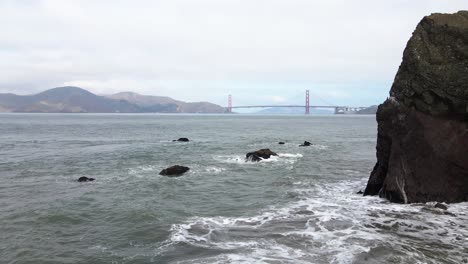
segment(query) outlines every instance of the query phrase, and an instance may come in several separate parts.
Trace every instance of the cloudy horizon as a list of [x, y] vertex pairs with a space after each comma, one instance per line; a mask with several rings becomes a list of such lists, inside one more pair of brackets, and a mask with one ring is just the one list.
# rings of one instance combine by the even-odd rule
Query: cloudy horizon
[[387, 95], [402, 57], [403, 50], [414, 29], [423, 16], [433, 13], [451, 13], [468, 8], [467, 0], [439, 1], [435, 0], [421, 1], [366, 1], [244, 0], [107, 1], [35, 1], [25, 0], [13, 1], [0, 1], [0, 16], [2, 40], [0, 44], [0, 93], [30, 94], [61, 86], [78, 86], [98, 94], [108, 94], [127, 91], [148, 95], [168, 96], [185, 101], [208, 101], [226, 106], [227, 94], [233, 94], [236, 104], [301, 103], [305, 89], [312, 90], [311, 102], [345, 105], [369, 105], [381, 103]]

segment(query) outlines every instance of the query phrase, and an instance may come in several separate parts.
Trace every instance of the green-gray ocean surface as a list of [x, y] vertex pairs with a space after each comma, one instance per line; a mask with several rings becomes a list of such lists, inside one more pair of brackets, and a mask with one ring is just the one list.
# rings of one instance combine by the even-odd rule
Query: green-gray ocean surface
[[[363, 197], [355, 192], [362, 190], [375, 163], [376, 116], [257, 116], [235, 115], [181, 115], [1, 114], [0, 122], [0, 263], [240, 263], [462, 263], [468, 259], [468, 203], [449, 205], [449, 215], [431, 205], [405, 205], [391, 204], [377, 197]], [[269, 147], [280, 156], [257, 163], [244, 162], [246, 152]], [[192, 169], [179, 179], [158, 176], [160, 170], [176, 163]], [[75, 181], [81, 176], [95, 177], [96, 182], [82, 183]], [[171, 142], [180, 137], [191, 138], [189, 143]], [[305, 139], [316, 145], [309, 147], [298, 147]], [[278, 145], [278, 141], [285, 141], [286, 145]]]

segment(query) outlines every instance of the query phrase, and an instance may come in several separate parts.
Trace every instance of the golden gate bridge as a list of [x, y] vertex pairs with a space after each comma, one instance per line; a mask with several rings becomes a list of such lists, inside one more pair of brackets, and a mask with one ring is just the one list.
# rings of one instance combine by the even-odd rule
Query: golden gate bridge
[[334, 109], [334, 114], [343, 114], [351, 112], [356, 112], [363, 109], [368, 108], [361, 106], [356, 107], [350, 106], [328, 105], [310, 105], [310, 91], [306, 89], [305, 96], [305, 105], [251, 105], [233, 106], [232, 94], [228, 96], [228, 105], [226, 108], [226, 113], [232, 113], [232, 109], [237, 109], [260, 108], [304, 108], [306, 116], [310, 114], [310, 109], [315, 108]]

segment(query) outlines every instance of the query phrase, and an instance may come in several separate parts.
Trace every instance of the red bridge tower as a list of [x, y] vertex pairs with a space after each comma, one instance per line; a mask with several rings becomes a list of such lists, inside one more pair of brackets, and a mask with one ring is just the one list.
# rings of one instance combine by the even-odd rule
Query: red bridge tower
[[228, 100], [228, 113], [232, 113], [232, 95], [229, 95]]

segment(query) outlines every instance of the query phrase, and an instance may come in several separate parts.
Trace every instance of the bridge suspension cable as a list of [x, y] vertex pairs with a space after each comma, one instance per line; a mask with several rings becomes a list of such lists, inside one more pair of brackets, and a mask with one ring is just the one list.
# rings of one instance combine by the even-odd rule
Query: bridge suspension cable
[[[278, 107], [291, 108], [304, 108], [306, 115], [310, 114], [310, 108], [333, 108], [337, 114], [344, 111], [352, 110], [350, 111], [356, 111], [367, 107], [358, 107], [340, 106], [332, 104], [328, 102], [321, 97], [315, 94], [310, 93], [310, 90], [306, 90], [305, 95], [305, 105], [296, 105], [292, 104], [288, 105], [257, 105], [237, 106], [233, 106], [233, 100], [232, 95], [228, 95], [228, 101], [227, 112], [232, 114], [232, 109], [235, 108], [274, 108]], [[310, 105], [310, 95], [313, 95], [314, 98], [318, 98], [321, 101], [325, 103], [325, 105]]]

